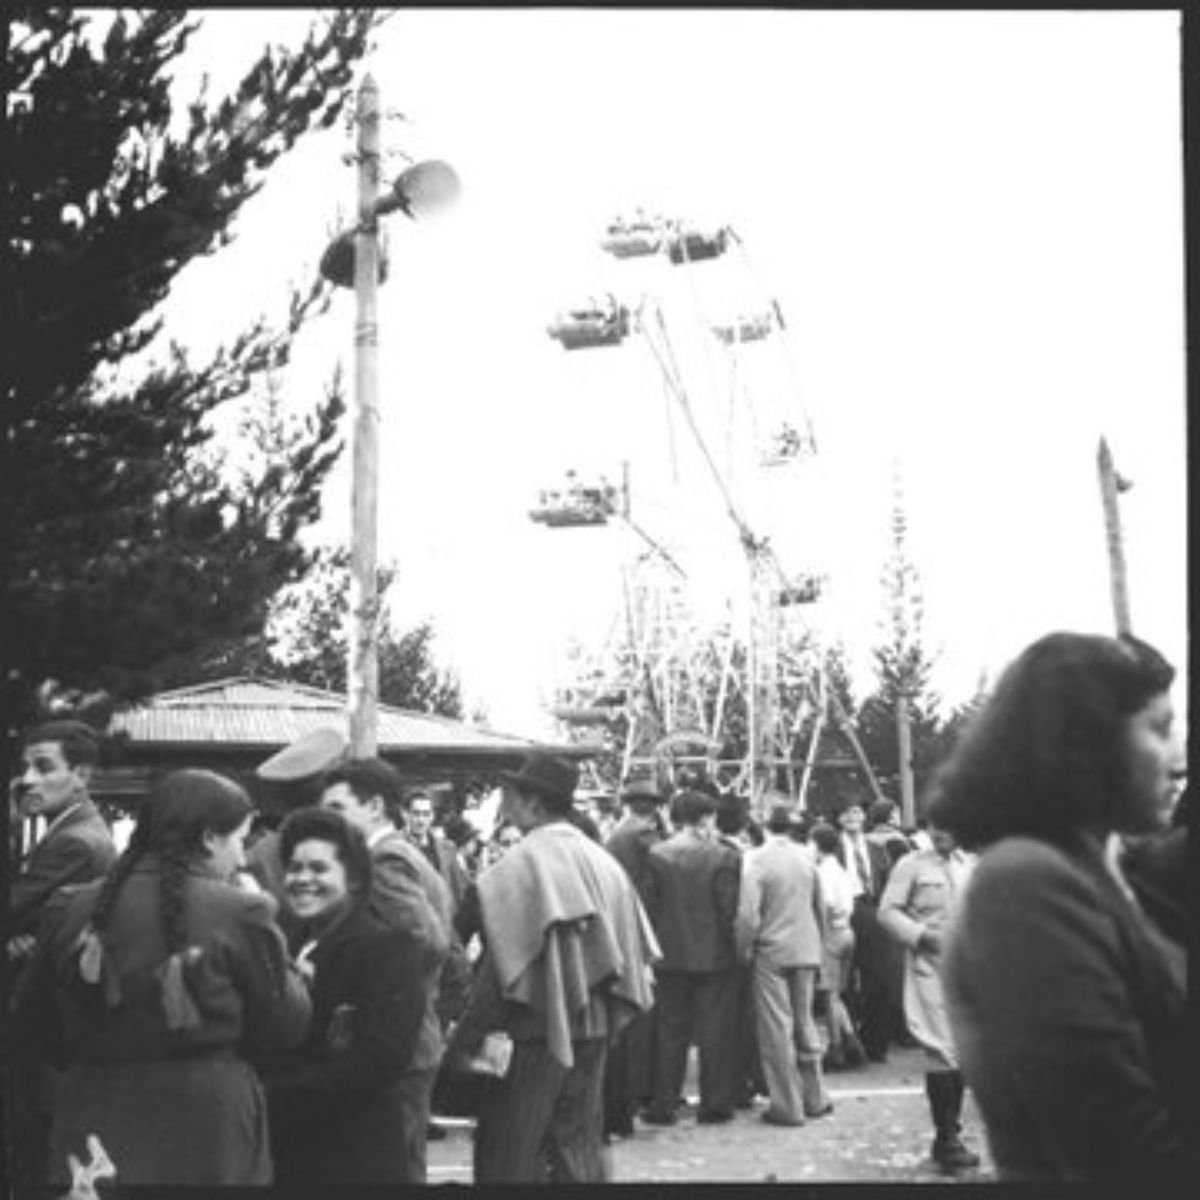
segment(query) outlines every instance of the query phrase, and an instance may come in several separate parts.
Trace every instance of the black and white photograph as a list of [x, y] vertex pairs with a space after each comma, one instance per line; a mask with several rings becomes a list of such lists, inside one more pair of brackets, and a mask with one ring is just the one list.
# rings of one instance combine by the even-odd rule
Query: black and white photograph
[[105, 1200], [188, 1187], [324, 1195], [405, 1185], [1105, 1182], [1145, 1188], [1195, 1175], [1195, 1074], [1188, 1071], [1188, 528], [1184, 17], [1182, 9], [92, 8], [17, 5], [8, 20], [4, 170], [10, 203], [5, 328], [8, 590], [3, 643], [8, 819], [4, 1143], [14, 1197]]

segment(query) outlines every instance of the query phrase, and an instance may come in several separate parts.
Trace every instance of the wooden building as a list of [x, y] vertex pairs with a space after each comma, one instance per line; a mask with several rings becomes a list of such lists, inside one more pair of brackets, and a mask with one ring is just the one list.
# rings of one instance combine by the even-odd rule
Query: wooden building
[[[241, 780], [252, 792], [257, 791], [254, 768], [279, 749], [322, 727], [347, 732], [346, 701], [342, 694], [286, 682], [234, 677], [161, 693], [114, 715], [108, 731], [113, 743], [110, 761], [93, 775], [93, 796], [107, 808], [133, 809], [155, 775], [187, 765], [218, 770]], [[442, 716], [382, 705], [378, 709], [378, 753], [402, 771], [407, 782], [449, 791], [459, 803], [468, 788], [502, 770], [515, 769], [531, 751], [542, 750], [581, 760], [599, 753], [601, 746], [540, 742], [497, 732]]]

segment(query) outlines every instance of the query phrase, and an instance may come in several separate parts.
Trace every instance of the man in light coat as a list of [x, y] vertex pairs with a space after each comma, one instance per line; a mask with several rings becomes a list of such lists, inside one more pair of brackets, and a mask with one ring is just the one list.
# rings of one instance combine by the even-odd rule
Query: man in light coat
[[833, 1106], [825, 1090], [821, 1066], [822, 1047], [813, 1012], [813, 1000], [822, 957], [824, 913], [820, 881], [812, 853], [790, 837], [791, 810], [787, 805], [776, 805], [767, 816], [765, 844], [749, 851], [744, 858], [736, 926], [738, 957], [752, 965], [752, 987], [759, 1052], [770, 1101], [761, 1118], [771, 1124], [795, 1126], [830, 1113]]
[[904, 1006], [910, 1032], [927, 1053], [926, 1092], [936, 1132], [931, 1155], [944, 1172], [955, 1173], [977, 1166], [980, 1160], [960, 1139], [964, 1083], [946, 1009], [941, 979], [941, 944], [952, 910], [968, 879], [972, 861], [957, 845], [952, 833], [932, 827], [932, 849], [912, 851], [896, 863], [880, 901], [879, 923], [906, 951]]

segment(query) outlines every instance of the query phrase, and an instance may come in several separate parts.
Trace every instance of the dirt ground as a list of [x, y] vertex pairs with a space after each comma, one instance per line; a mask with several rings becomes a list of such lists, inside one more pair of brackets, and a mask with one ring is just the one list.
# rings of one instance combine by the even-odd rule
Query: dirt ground
[[[954, 1178], [943, 1175], [929, 1158], [932, 1129], [923, 1085], [924, 1057], [919, 1050], [893, 1050], [888, 1062], [828, 1075], [827, 1086], [836, 1107], [831, 1115], [796, 1128], [769, 1126], [759, 1118], [767, 1103], [761, 1097], [751, 1109], [739, 1110], [732, 1122], [724, 1125], [696, 1125], [693, 1087], [684, 1089], [691, 1102], [674, 1127], [656, 1127], [638, 1123], [633, 1137], [615, 1141], [608, 1149], [613, 1182], [669, 1183], [838, 1182], [923, 1184], [984, 1181], [993, 1179], [982, 1127], [968, 1093], [964, 1116], [964, 1140], [983, 1160], [981, 1168]], [[471, 1123], [446, 1121], [450, 1136], [429, 1145], [429, 1182], [471, 1183]]]

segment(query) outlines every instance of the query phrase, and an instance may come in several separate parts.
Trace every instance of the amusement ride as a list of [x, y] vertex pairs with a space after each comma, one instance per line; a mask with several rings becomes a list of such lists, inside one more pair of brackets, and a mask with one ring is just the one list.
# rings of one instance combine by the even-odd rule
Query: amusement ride
[[[827, 678], [820, 632], [810, 617], [824, 601], [827, 581], [804, 550], [802, 571], [783, 561], [785, 536], [817, 515], [794, 508], [797, 480], [811, 498], [818, 442], [797, 382], [781, 305], [769, 296], [738, 232], [726, 225], [713, 228], [638, 212], [630, 219], [612, 220], [599, 240], [599, 248], [634, 278], [633, 300], [619, 300], [616, 290], [559, 311], [546, 331], [570, 355], [600, 356], [645, 351], [662, 386], [665, 454], [656, 465], [622, 463], [618, 482], [568, 471], [561, 485], [541, 489], [528, 516], [560, 536], [573, 529], [607, 526], [626, 530], [633, 548], [622, 568], [622, 608], [602, 645], [576, 650], [553, 713], [569, 729], [607, 735], [619, 759], [619, 787], [638, 776], [678, 782], [698, 775], [748, 798], [753, 811], [761, 811], [766, 794], [784, 795], [803, 809], [816, 768], [856, 766], [879, 796], [875, 775]], [[721, 557], [719, 615], [701, 619], [699, 599], [713, 600], [711, 579], [701, 586], [687, 532], [689, 520]], [[676, 527], [665, 532], [673, 503]]]

